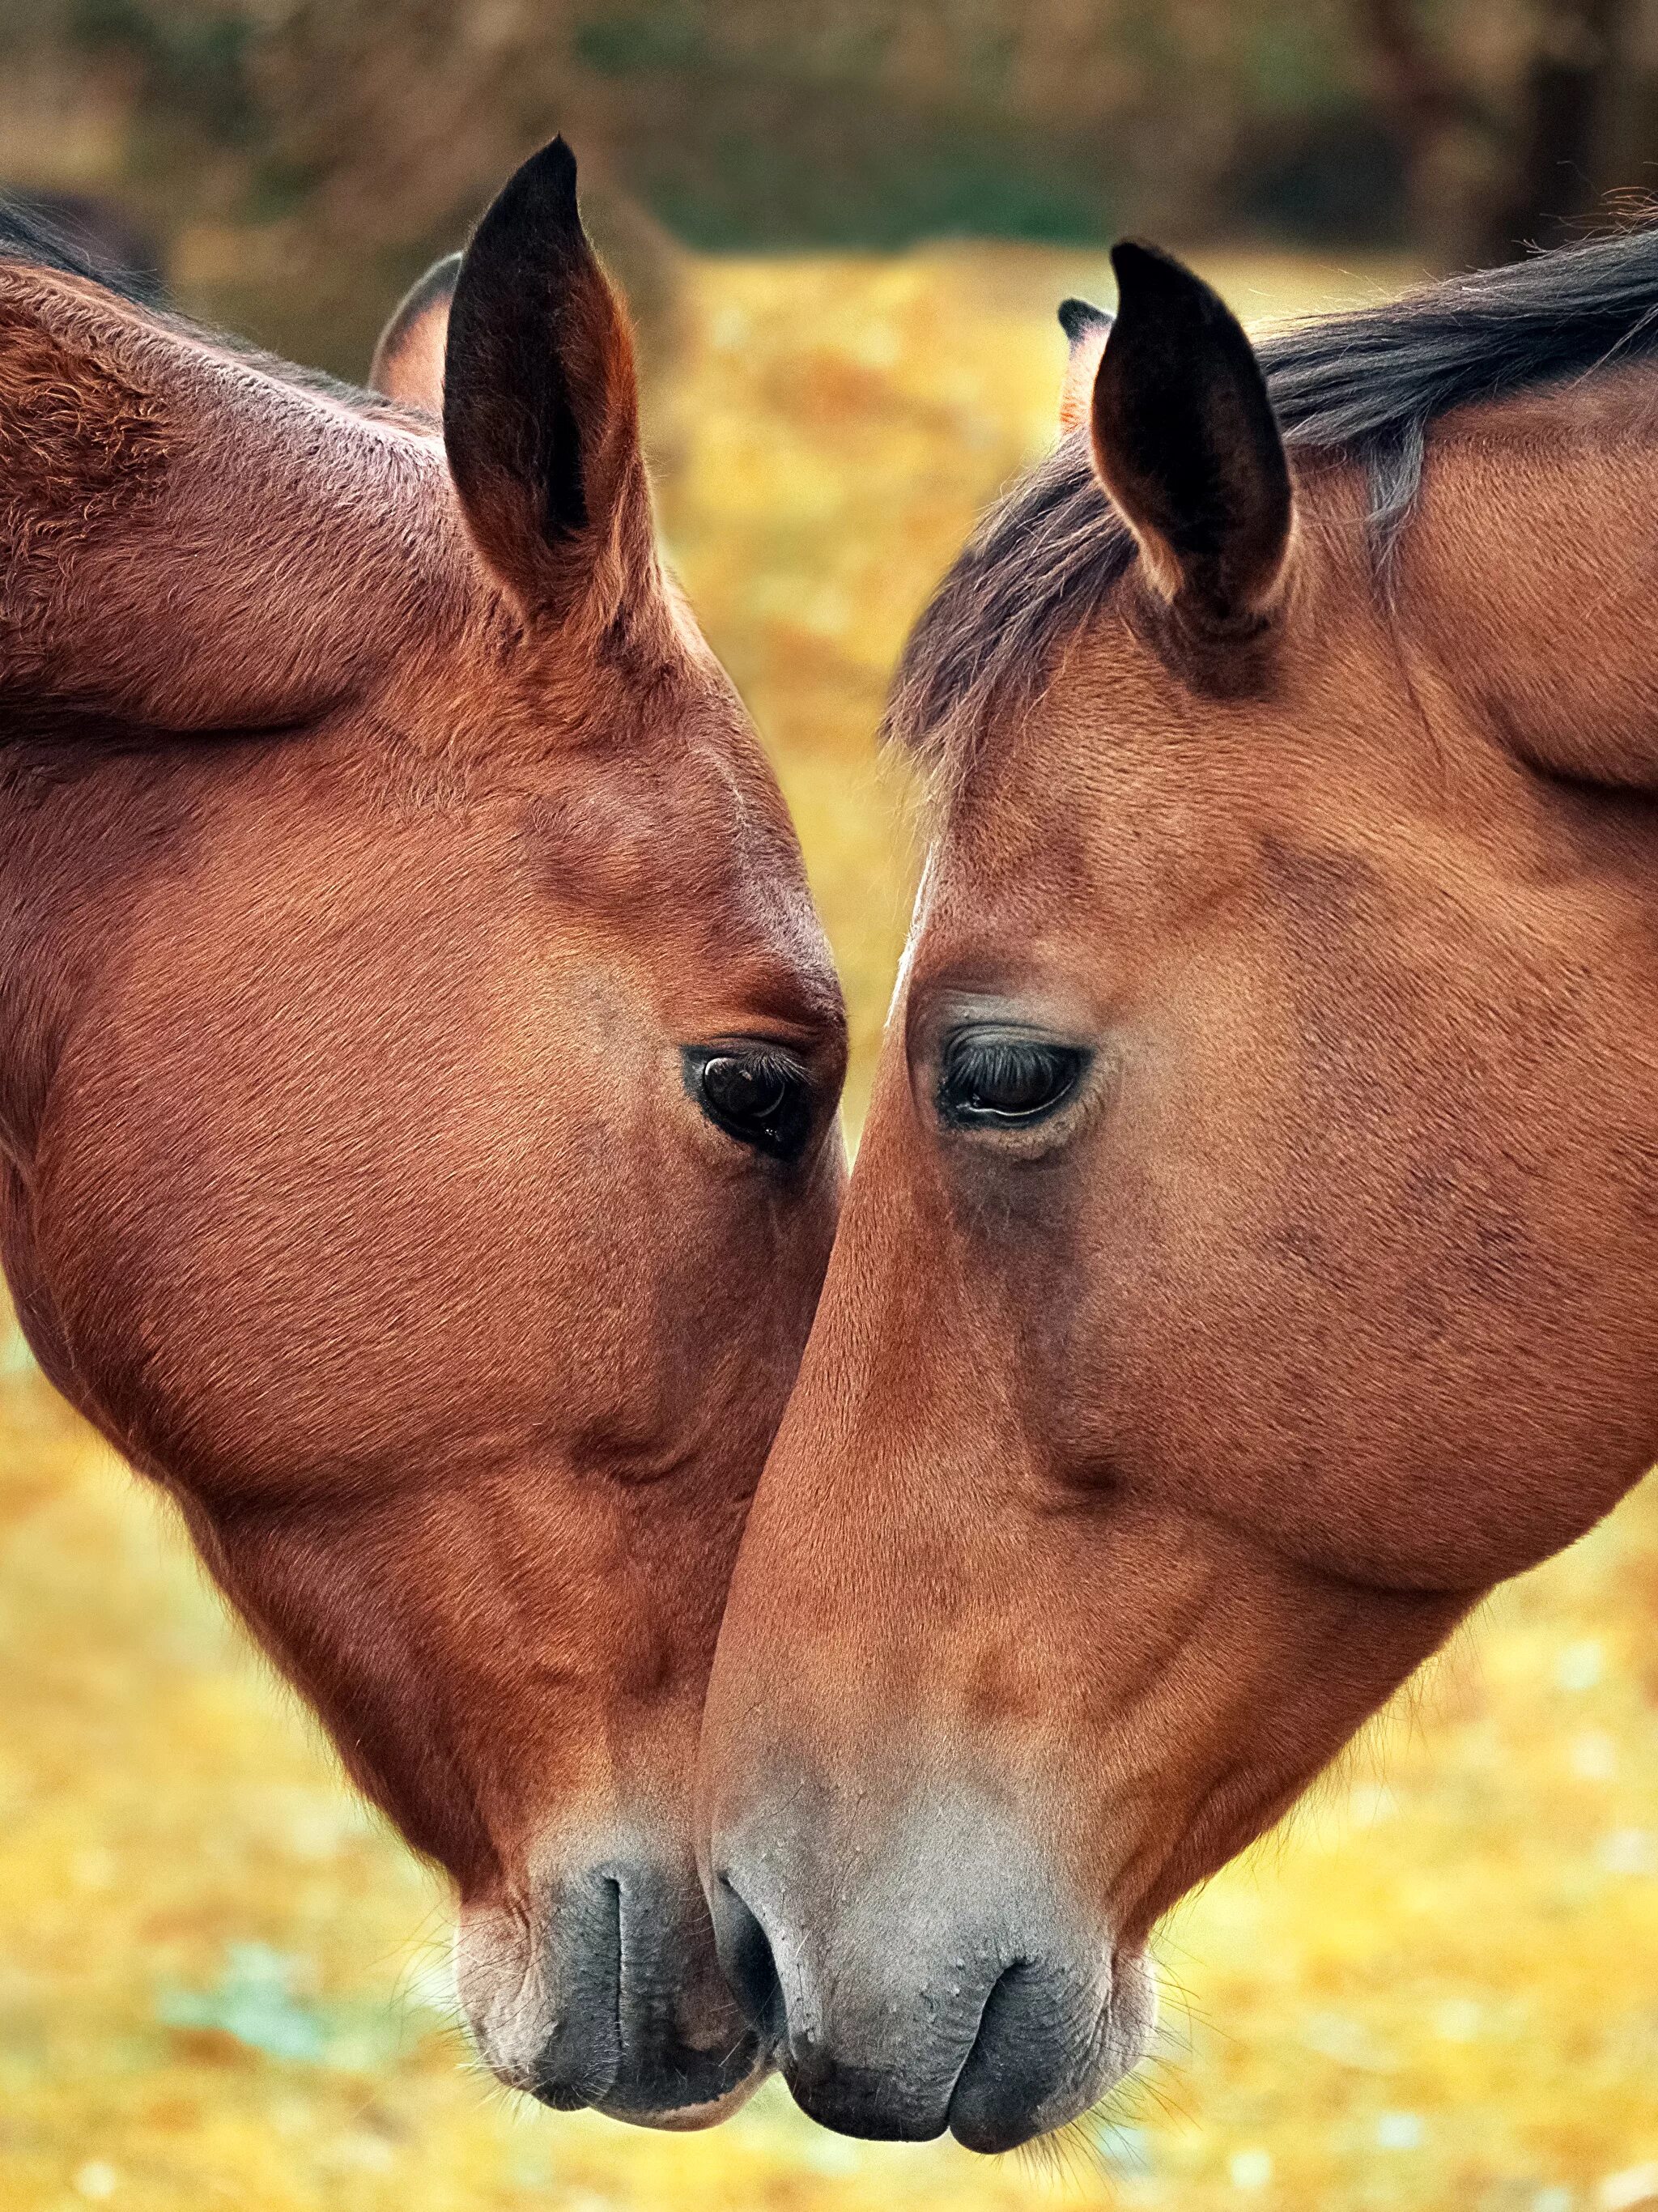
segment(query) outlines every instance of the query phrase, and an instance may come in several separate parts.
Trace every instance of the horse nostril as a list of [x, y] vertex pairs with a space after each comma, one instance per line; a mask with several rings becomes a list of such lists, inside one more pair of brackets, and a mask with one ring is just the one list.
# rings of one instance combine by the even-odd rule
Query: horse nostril
[[1091, 1995], [1079, 2005], [1027, 1960], [1017, 1960], [1005, 1967], [987, 1996], [974, 2041], [950, 2096], [950, 2129], [969, 2149], [993, 2154], [1016, 2148], [1081, 2108], [1073, 2085], [1084, 2074], [1100, 2038], [1089, 2031], [1088, 2013], [1097, 2002]]
[[721, 1968], [744, 2014], [767, 2048], [775, 2048], [786, 2031], [786, 2009], [771, 1944], [764, 1928], [738, 1892], [727, 1874], [719, 1875], [720, 1905], [715, 1917]]
[[574, 1885], [562, 1900], [555, 1940], [563, 1951], [554, 1982], [558, 1993], [556, 2010], [537, 2061], [530, 2091], [542, 2102], [559, 2111], [578, 2110], [599, 2102], [611, 2091], [621, 2063], [622, 1887], [616, 1878], [606, 1873]]

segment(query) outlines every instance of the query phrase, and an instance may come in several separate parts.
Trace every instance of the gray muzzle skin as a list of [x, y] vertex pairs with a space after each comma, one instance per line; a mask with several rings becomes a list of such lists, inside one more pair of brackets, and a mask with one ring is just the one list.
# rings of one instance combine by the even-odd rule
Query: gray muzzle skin
[[705, 1904], [691, 1869], [620, 1851], [562, 1875], [542, 1891], [529, 1914], [495, 1905], [469, 1906], [463, 1911], [458, 1955], [459, 1989], [482, 2056], [503, 2081], [558, 2111], [594, 2107], [612, 2118], [671, 2129], [707, 2125], [729, 2114], [768, 2069], [766, 2045], [742, 2015], [718, 1969]]
[[[745, 1820], [738, 1833], [714, 1837], [710, 1899], [721, 1966], [753, 2028], [777, 2059], [802, 2110], [827, 2127], [862, 2137], [920, 2141], [950, 2131], [975, 2151], [1001, 2152], [1058, 2128], [1085, 2111], [1141, 2059], [1156, 2023], [1155, 1989], [1143, 1956], [1114, 1957], [1109, 1935], [1062, 1893], [1005, 1811], [957, 1802], [918, 1805], [838, 1865], [823, 1847], [838, 1822]], [[771, 1796], [772, 1807], [801, 1806], [803, 1792]]]

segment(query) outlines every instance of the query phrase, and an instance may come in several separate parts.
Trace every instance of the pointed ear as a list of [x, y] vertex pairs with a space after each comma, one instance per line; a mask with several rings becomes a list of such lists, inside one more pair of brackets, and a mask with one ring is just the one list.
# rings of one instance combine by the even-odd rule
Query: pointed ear
[[1090, 302], [1073, 296], [1064, 301], [1057, 310], [1059, 321], [1068, 343], [1069, 353], [1060, 398], [1060, 423], [1062, 434], [1076, 429], [1089, 421], [1095, 377], [1112, 326], [1112, 315]]
[[1284, 452], [1258, 362], [1241, 325], [1213, 290], [1173, 258], [1146, 246], [1122, 242], [1111, 253], [1119, 287], [1119, 307], [1095, 380], [1091, 404], [1091, 450], [1098, 477], [1134, 532], [1151, 583], [1171, 607], [1200, 629], [1225, 634], [1257, 629], [1271, 609], [1284, 570], [1292, 518], [1291, 489]]
[[517, 171], [484, 215], [463, 257], [449, 311], [443, 404], [444, 440], [462, 509], [481, 552], [532, 627], [562, 622], [581, 606], [600, 627], [623, 617], [656, 574], [649, 497], [641, 447], [633, 346], [625, 315], [594, 254], [577, 212], [575, 160], [563, 139], [556, 137]]
[[417, 281], [397, 307], [379, 339], [369, 372], [368, 388], [392, 401], [440, 417], [443, 402], [444, 366], [450, 307], [463, 258], [457, 252], [439, 261]]

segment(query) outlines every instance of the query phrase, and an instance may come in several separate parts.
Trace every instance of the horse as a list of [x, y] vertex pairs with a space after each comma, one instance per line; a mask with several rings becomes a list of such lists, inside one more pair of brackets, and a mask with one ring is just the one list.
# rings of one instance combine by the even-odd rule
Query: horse
[[790, 820], [740, 702], [657, 556], [627, 320], [581, 227], [573, 155], [556, 140], [515, 173], [440, 283], [442, 353], [383, 349], [403, 404], [295, 369], [146, 306], [15, 236], [0, 260], [0, 1246], [23, 1330], [46, 1374], [136, 1468], [169, 1492], [228, 1601], [319, 1717], [354, 1781], [459, 1893], [458, 1985], [478, 2047], [502, 2080], [550, 2105], [678, 2126], [720, 2118], [766, 2064], [720, 1980], [695, 1863], [689, 1803], [702, 1689], [742, 1518], [794, 1373], [826, 1261], [844, 1172], [835, 1120], [845, 1018]]
[[1167, 1908], [1266, 1829], [1490, 1589], [1572, 1542], [1658, 1458], [1658, 229], [1648, 227], [1250, 341], [1216, 293], [1176, 261], [1132, 240], [1114, 249], [1117, 316], [1067, 302], [1073, 346], [1058, 446], [984, 523], [914, 628], [895, 679], [888, 726], [927, 776], [926, 860], [864, 1135], [804, 1364], [746, 1524], [705, 1709], [698, 1840], [726, 1969], [811, 2115], [849, 2133], [1007, 2148], [1078, 2115], [1144, 2056], [1156, 2014], [1146, 1939]]

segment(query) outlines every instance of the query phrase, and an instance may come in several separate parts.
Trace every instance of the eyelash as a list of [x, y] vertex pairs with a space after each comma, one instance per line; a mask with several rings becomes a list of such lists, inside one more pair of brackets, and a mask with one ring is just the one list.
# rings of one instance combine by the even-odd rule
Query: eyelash
[[1037, 1039], [979, 1033], [953, 1037], [944, 1054], [937, 1094], [938, 1110], [948, 1124], [964, 1127], [1017, 1128], [1037, 1123], [1056, 1111], [1073, 1095], [1092, 1057], [1085, 1049]]

